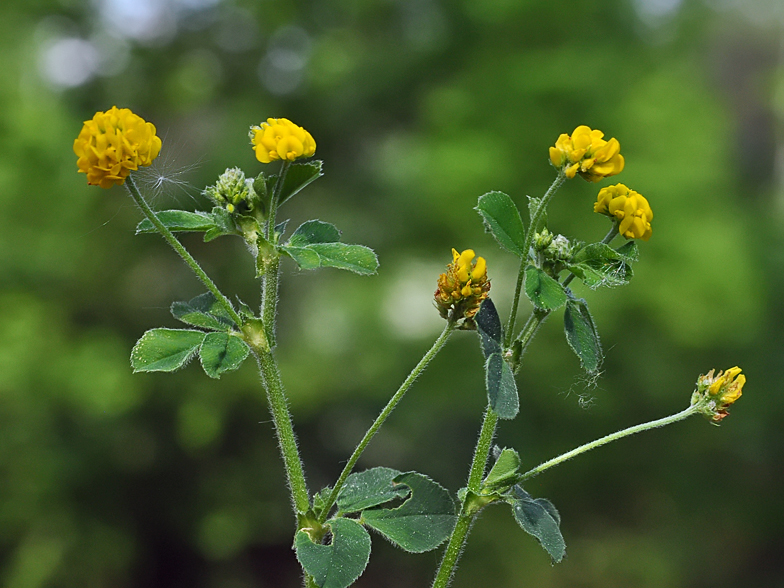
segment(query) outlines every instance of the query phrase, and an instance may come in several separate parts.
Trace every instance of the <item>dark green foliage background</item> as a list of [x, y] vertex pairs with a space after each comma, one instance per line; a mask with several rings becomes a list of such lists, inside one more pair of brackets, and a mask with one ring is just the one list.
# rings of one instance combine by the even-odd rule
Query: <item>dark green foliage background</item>
[[[314, 217], [338, 225], [346, 242], [373, 246], [381, 261], [380, 275], [370, 278], [333, 270], [301, 272], [284, 263], [278, 351], [312, 490], [333, 481], [360, 435], [442, 328], [430, 298], [452, 248], [472, 248], [486, 258], [500, 315], [506, 317], [517, 267], [514, 256], [499, 249], [473, 209], [480, 194], [501, 189], [523, 206], [526, 194], [540, 196], [553, 178], [546, 151], [559, 134], [585, 123], [620, 139], [628, 167], [618, 179], [646, 195], [655, 211], [654, 232], [627, 288], [594, 292], [576, 288], [589, 302], [607, 354], [604, 375], [591, 386], [563, 337], [560, 310], [546, 323], [527, 355], [519, 379], [521, 414], [500, 427], [499, 444], [516, 447], [526, 468], [608, 432], [685, 408], [698, 373], [739, 364], [748, 376], [748, 390], [719, 429], [696, 419], [606, 447], [529, 482], [527, 491], [552, 500], [562, 515], [568, 558], [556, 567], [504, 508], [489, 508], [474, 528], [454, 586], [615, 588], [781, 586], [784, 582], [782, 389], [784, 237], [784, 74], [779, 3], [684, 1], [674, 13], [652, 18], [653, 3], [620, 1], [411, 0], [225, 1], [194, 9], [174, 0], [176, 29], [166, 38], [127, 40], [128, 60], [122, 70], [68, 90], [53, 88], [38, 74], [41, 56], [56, 38], [106, 33], [96, 1], [3, 0], [0, 14], [0, 583], [9, 587], [295, 587], [301, 575], [291, 547], [294, 525], [266, 404], [253, 363], [214, 381], [195, 365], [171, 374], [131, 374], [129, 350], [147, 328], [179, 326], [167, 311], [172, 300], [189, 300], [203, 289], [158, 236], [133, 234], [140, 217], [124, 190], [88, 187], [70, 148], [84, 120], [116, 103], [155, 123], [164, 139], [163, 170], [191, 184], [185, 190], [169, 182], [153, 200], [155, 208], [208, 209], [198, 192], [229, 165], [255, 175], [261, 169], [246, 141], [247, 127], [270, 116], [286, 116], [312, 132], [327, 175], [282, 208], [291, 229]], [[474, 334], [458, 333], [418, 382], [371, 446], [361, 465], [423, 471], [454, 492], [463, 484], [486, 397], [480, 349]], [[226, 292], [258, 304], [253, 262], [237, 238], [204, 244], [198, 234], [182, 238]], [[439, 556], [403, 554], [376, 536], [369, 566], [358, 587], [428, 586]], [[600, 240], [608, 225], [590, 209], [598, 187], [576, 179], [559, 192], [550, 212], [550, 228], [586, 240]], [[272, 94], [257, 73], [270, 51], [306, 32], [302, 81], [290, 94]], [[247, 45], [226, 49], [245, 29]]]

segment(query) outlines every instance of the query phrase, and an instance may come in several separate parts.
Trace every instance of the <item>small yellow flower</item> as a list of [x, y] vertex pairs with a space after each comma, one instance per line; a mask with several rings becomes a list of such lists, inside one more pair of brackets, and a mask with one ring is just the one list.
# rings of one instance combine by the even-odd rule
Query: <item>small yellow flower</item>
[[316, 144], [309, 132], [284, 118], [269, 118], [259, 126], [251, 126], [250, 136], [258, 161], [268, 163], [278, 160], [294, 161], [299, 158], [312, 156], [315, 152]]
[[113, 106], [109, 111], [97, 112], [91, 120], [85, 121], [81, 132], [74, 142], [73, 149], [78, 158], [79, 173], [87, 173], [88, 184], [108, 188], [116, 184], [123, 184], [129, 173], [141, 167], [150, 165], [160, 152], [161, 140], [156, 134], [155, 126], [133, 113], [130, 109]]
[[567, 178], [573, 178], [577, 173], [588, 181], [597, 182], [607, 177], [620, 173], [624, 167], [624, 159], [620, 152], [619, 142], [614, 138], [607, 141], [603, 140], [604, 133], [598, 130], [592, 130], [588, 126], [582, 125], [576, 128], [571, 136], [567, 134], [560, 135], [554, 147], [550, 147], [549, 151], [552, 164], [558, 169], [563, 169]]
[[717, 423], [729, 415], [728, 407], [740, 398], [746, 381], [745, 375], [741, 374], [741, 368], [735, 366], [714, 376], [714, 370], [700, 376], [697, 382], [697, 388], [693, 394], [691, 404], [693, 405], [701, 403], [702, 407], [701, 412]]
[[640, 239], [647, 241], [652, 233], [651, 222], [653, 218], [653, 213], [647, 200], [640, 194], [620, 183], [613, 186], [606, 187], [599, 191], [594, 207], [595, 212], [606, 215], [619, 221], [619, 233], [628, 239]]
[[490, 283], [487, 277], [486, 261], [481, 257], [477, 257], [474, 262], [475, 252], [469, 249], [459, 253], [452, 248], [453, 262], [447, 266], [447, 271], [439, 276], [437, 289], [435, 293], [435, 303], [442, 317], [449, 320], [451, 314], [453, 321], [465, 318], [469, 325], [478, 311], [482, 301], [487, 298], [490, 287]]

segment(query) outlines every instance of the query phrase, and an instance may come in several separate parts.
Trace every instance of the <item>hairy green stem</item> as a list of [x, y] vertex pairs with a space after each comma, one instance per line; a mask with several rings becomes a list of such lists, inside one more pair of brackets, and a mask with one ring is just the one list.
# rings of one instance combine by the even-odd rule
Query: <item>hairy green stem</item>
[[[473, 520], [479, 511], [468, 512], [463, 504], [456, 524], [451, 534], [440, 565], [433, 583], [432, 588], [446, 588], [452, 579], [457, 562], [464, 548]], [[486, 410], [474, 454], [467, 483], [468, 491], [475, 493], [479, 492], [495, 434], [499, 416], [488, 406]], [[549, 311], [544, 312], [535, 310], [527, 321], [518, 338], [521, 342], [521, 349], [526, 350], [542, 322], [550, 315]]]
[[478, 492], [483, 478], [495, 433], [498, 420], [498, 416], [488, 404], [488, 406], [485, 413], [481, 430], [476, 445], [471, 467], [467, 486], [470, 491]]
[[523, 258], [520, 265], [510, 316], [507, 323], [504, 347], [508, 348], [511, 343], [515, 324], [524, 277], [525, 268], [527, 267], [529, 251], [533, 240], [535, 229], [544, 214], [551, 199], [566, 179], [565, 173], [561, 170], [542, 198], [539, 205], [536, 209], [531, 217], [529, 226], [527, 230], [523, 247]]
[[550, 468], [560, 464], [576, 456], [616, 440], [641, 432], [655, 428], [662, 427], [683, 420], [700, 411], [700, 404], [695, 404], [680, 412], [663, 418], [630, 427], [605, 436], [601, 438], [585, 444], [574, 449], [557, 457], [545, 462], [523, 474], [520, 481], [524, 481], [533, 477]]
[[449, 584], [454, 573], [455, 567], [465, 545], [466, 539], [475, 515], [461, 512], [458, 518], [449, 540], [439, 569], [432, 585], [432, 588], [446, 588]]
[[156, 229], [192, 270], [200, 280], [215, 297], [217, 301], [221, 304], [238, 327], [242, 327], [243, 321], [233, 307], [230, 302], [221, 292], [198, 263], [165, 225], [160, 220], [144, 199], [135, 183], [134, 178], [130, 174], [126, 179], [125, 184], [132, 198]]
[[319, 517], [319, 523], [325, 523], [331, 508], [335, 503], [338, 495], [357, 462], [367, 446], [410, 387], [431, 361], [443, 347], [457, 326], [456, 322], [449, 320], [446, 326], [434, 343], [410, 373], [367, 431], [352, 454], [331, 491], [329, 496]]
[[[277, 301], [278, 301], [279, 276], [280, 256], [276, 249], [274, 256], [265, 269], [265, 273], [262, 279], [262, 319], [266, 329], [267, 338], [271, 347], [275, 347]], [[284, 161], [270, 201], [269, 215], [266, 228], [266, 239], [273, 247], [277, 247], [276, 239], [274, 234], [278, 204], [285, 178], [291, 164], [289, 161]]]
[[293, 429], [293, 425], [277, 363], [271, 351], [255, 350], [265, 385], [279, 444], [285, 467], [293, 504], [298, 515], [306, 513], [309, 508], [309, 496], [305, 479], [303, 466], [298, 449]]

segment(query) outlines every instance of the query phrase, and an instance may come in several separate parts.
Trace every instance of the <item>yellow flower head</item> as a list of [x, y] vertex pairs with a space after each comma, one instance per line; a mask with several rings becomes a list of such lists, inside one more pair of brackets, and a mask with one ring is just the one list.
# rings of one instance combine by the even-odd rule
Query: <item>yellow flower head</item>
[[647, 200], [640, 194], [619, 183], [613, 186], [606, 187], [600, 190], [594, 205], [594, 211], [618, 220], [619, 224], [618, 229], [620, 234], [629, 239], [640, 239], [647, 241], [652, 233], [651, 222], [653, 218], [653, 213]]
[[312, 156], [315, 152], [316, 144], [309, 132], [284, 118], [269, 118], [259, 126], [251, 126], [250, 137], [258, 160], [263, 163], [268, 163], [278, 160], [294, 161], [299, 158]]
[[701, 403], [702, 408], [701, 412], [716, 422], [720, 421], [729, 414], [728, 407], [741, 397], [743, 387], [746, 381], [745, 375], [741, 374], [742, 369], [737, 366], [721, 372], [714, 376], [714, 369], [699, 377], [697, 383], [697, 390], [693, 393], [691, 405]]
[[97, 112], [91, 120], [85, 121], [80, 134], [74, 142], [73, 149], [78, 158], [79, 173], [87, 173], [88, 184], [108, 188], [116, 184], [122, 184], [130, 173], [140, 167], [150, 165], [160, 152], [161, 140], [156, 134], [155, 126], [133, 113], [130, 109], [113, 106], [109, 111]]
[[614, 138], [607, 141], [603, 140], [604, 133], [598, 130], [592, 130], [588, 126], [582, 125], [577, 127], [571, 135], [561, 134], [554, 147], [550, 147], [549, 151], [552, 164], [558, 169], [563, 169], [567, 178], [573, 178], [577, 173], [588, 181], [597, 182], [607, 177], [620, 173], [624, 167], [624, 159], [620, 152], [619, 142]]
[[447, 266], [447, 271], [439, 276], [437, 289], [435, 293], [435, 303], [442, 317], [446, 319], [450, 318], [450, 312], [454, 320], [465, 318], [469, 323], [477, 313], [482, 301], [487, 298], [490, 286], [486, 271], [486, 261], [481, 257], [476, 258], [473, 250], [466, 250], [461, 253], [452, 248], [453, 262]]

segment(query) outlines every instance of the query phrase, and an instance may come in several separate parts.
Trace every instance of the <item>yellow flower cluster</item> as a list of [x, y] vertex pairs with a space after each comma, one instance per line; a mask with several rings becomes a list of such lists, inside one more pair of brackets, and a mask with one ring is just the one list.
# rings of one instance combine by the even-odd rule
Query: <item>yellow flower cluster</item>
[[91, 120], [85, 121], [81, 132], [74, 142], [73, 149], [78, 158], [79, 172], [87, 174], [88, 184], [108, 188], [116, 184], [122, 184], [130, 173], [140, 167], [150, 165], [160, 152], [161, 140], [156, 134], [155, 126], [133, 113], [130, 109], [113, 106], [109, 111], [97, 112]]
[[549, 151], [552, 164], [558, 169], [563, 169], [567, 178], [573, 178], [577, 173], [588, 181], [597, 182], [607, 177], [620, 173], [624, 167], [624, 159], [620, 152], [619, 142], [614, 138], [607, 141], [603, 140], [604, 133], [598, 130], [592, 130], [588, 126], [582, 125], [577, 127], [571, 135], [561, 134], [554, 147], [550, 147]]
[[736, 366], [725, 371], [720, 371], [715, 377], [713, 369], [706, 375], [700, 377], [697, 382], [697, 388], [692, 398], [692, 405], [702, 402], [703, 406], [702, 412], [714, 421], [719, 422], [729, 414], [728, 407], [741, 397], [743, 387], [746, 381], [745, 375], [741, 374], [742, 369]]
[[258, 161], [268, 163], [278, 160], [294, 161], [299, 158], [312, 156], [316, 149], [315, 141], [308, 131], [284, 118], [269, 118], [259, 126], [251, 127], [250, 136]]
[[628, 239], [640, 239], [647, 241], [652, 233], [651, 222], [653, 218], [653, 212], [647, 200], [640, 194], [620, 183], [613, 186], [606, 187], [599, 191], [594, 208], [595, 212], [606, 215], [619, 221], [618, 232]]
[[452, 248], [453, 262], [447, 266], [447, 272], [440, 274], [438, 281], [438, 287], [435, 293], [435, 303], [442, 317], [446, 319], [450, 319], [450, 312], [454, 321], [463, 318], [470, 320], [476, 315], [483, 300], [487, 298], [490, 286], [486, 271], [486, 261], [481, 257], [477, 257], [474, 262], [475, 252], [469, 249], [459, 253]]

